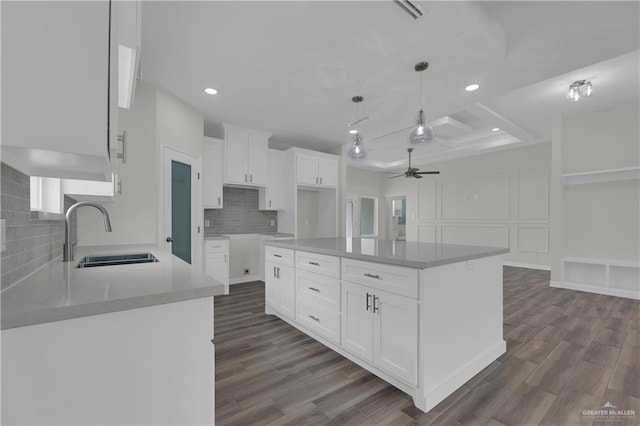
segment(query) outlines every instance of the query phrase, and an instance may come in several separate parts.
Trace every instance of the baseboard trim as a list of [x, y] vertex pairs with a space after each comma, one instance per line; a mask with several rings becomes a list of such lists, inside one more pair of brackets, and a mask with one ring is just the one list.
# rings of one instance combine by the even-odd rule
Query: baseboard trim
[[254, 281], [260, 281], [261, 277], [258, 275], [254, 275], [250, 276], [244, 276], [240, 277], [232, 278], [229, 279], [229, 284], [232, 285], [237, 284]]
[[577, 283], [554, 281], [550, 281], [550, 286], [556, 288], [560, 288], [579, 291], [618, 297], [627, 298], [635, 300], [640, 300], [640, 294], [629, 290], [606, 288], [591, 286]]
[[500, 341], [457, 371], [435, 387], [429, 390], [425, 390], [424, 395], [426, 402], [426, 411], [430, 410], [481, 371], [506, 352], [506, 342], [503, 340]]
[[505, 266], [516, 267], [532, 269], [551, 271], [551, 267], [548, 265], [529, 264], [525, 263], [507, 261], [503, 261], [503, 265]]

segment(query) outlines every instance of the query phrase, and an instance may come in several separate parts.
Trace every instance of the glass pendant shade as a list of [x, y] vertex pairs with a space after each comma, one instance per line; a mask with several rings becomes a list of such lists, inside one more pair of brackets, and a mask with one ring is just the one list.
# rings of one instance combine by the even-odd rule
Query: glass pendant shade
[[591, 82], [587, 80], [580, 80], [573, 82], [570, 86], [569, 91], [566, 98], [574, 102], [578, 102], [580, 100], [584, 97], [590, 97], [593, 93], [593, 87]]
[[433, 141], [434, 135], [433, 129], [425, 122], [424, 118], [424, 114], [423, 110], [420, 110], [419, 115], [416, 126], [411, 132], [409, 136], [409, 142], [414, 145], [423, 144]]
[[366, 158], [366, 152], [360, 136], [359, 134], [355, 134], [353, 138], [353, 142], [348, 152], [348, 158], [355, 160], [362, 160]]

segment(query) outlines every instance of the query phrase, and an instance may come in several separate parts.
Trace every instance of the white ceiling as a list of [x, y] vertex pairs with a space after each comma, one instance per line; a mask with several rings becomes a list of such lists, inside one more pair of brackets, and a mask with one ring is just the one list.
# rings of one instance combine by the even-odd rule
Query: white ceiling
[[[204, 113], [205, 135], [222, 137], [222, 121], [273, 132], [272, 147], [296, 146], [325, 151], [351, 142], [346, 123], [356, 118], [356, 107], [350, 99], [355, 95], [364, 96], [357, 115], [373, 117], [358, 127], [369, 151], [367, 160], [352, 165], [377, 169], [405, 166], [408, 130], [414, 123], [420, 103], [420, 75], [412, 69], [419, 60], [431, 63], [423, 75], [423, 102], [428, 121], [434, 126], [437, 143], [416, 148], [414, 155], [416, 165], [507, 147], [549, 141], [553, 115], [571, 114], [639, 100], [640, 3], [636, 1], [574, 1], [418, 2], [426, 13], [416, 21], [392, 1], [331, 1], [185, 2], [145, 1], [143, 5], [142, 78], [171, 92]], [[564, 98], [571, 81], [590, 78], [595, 88], [594, 96], [576, 104]], [[465, 93], [465, 85], [478, 82], [480, 90]], [[209, 96], [202, 89], [216, 87], [219, 95]]]

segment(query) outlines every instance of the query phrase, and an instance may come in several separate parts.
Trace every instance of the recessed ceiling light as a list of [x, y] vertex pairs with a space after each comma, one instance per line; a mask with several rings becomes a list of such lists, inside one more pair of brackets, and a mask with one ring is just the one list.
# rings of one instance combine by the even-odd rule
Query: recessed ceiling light
[[474, 91], [478, 89], [479, 87], [479, 85], [474, 83], [467, 86], [465, 88], [466, 91]]
[[491, 130], [494, 132], [500, 131], [500, 128], [496, 127]]
[[216, 89], [212, 88], [207, 88], [203, 90], [205, 91], [205, 93], [212, 95], [214, 95], [218, 93], [218, 91]]
[[352, 129], [348, 131], [350, 134], [356, 134], [359, 132], [355, 129]]

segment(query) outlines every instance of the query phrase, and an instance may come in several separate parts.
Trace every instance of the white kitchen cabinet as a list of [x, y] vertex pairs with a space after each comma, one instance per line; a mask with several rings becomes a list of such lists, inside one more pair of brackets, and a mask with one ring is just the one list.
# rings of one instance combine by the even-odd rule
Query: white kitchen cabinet
[[122, 194], [122, 182], [117, 174], [112, 173], [111, 180], [107, 182], [84, 180], [62, 179], [61, 184], [63, 194], [67, 195], [78, 201], [85, 201], [108, 202], [116, 201], [118, 195]]
[[418, 304], [416, 300], [392, 294], [378, 290], [374, 290], [344, 281], [342, 287], [343, 307], [342, 344], [345, 349], [370, 362], [408, 384], [417, 386], [418, 361], [418, 345], [416, 337], [418, 330]]
[[333, 158], [327, 158], [317, 155], [296, 153], [296, 183], [299, 185], [336, 188], [337, 184], [337, 171], [338, 173], [337, 159]]
[[281, 210], [285, 208], [284, 191], [284, 152], [279, 150], [269, 149], [268, 160], [268, 178], [266, 187], [260, 188], [259, 193], [259, 210]]
[[225, 294], [229, 294], [229, 240], [217, 239], [215, 240], [205, 240], [205, 268], [206, 274], [225, 285]]
[[204, 144], [203, 173], [203, 208], [215, 209], [223, 208], [223, 177], [224, 141], [222, 140], [208, 137], [204, 137]]
[[291, 319], [295, 318], [295, 281], [292, 267], [270, 261], [265, 261], [265, 271], [266, 301], [281, 314]]
[[224, 184], [235, 184], [247, 186], [266, 186], [268, 179], [268, 156], [269, 152], [268, 141], [272, 134], [238, 127], [225, 123], [225, 144], [224, 149], [225, 163], [224, 161], [225, 169]]
[[116, 13], [110, 13], [116, 3], [104, 0], [87, 2], [1, 2], [2, 52], [2, 160], [29, 175], [106, 181], [111, 178], [111, 162], [117, 150], [118, 116], [118, 54]]

